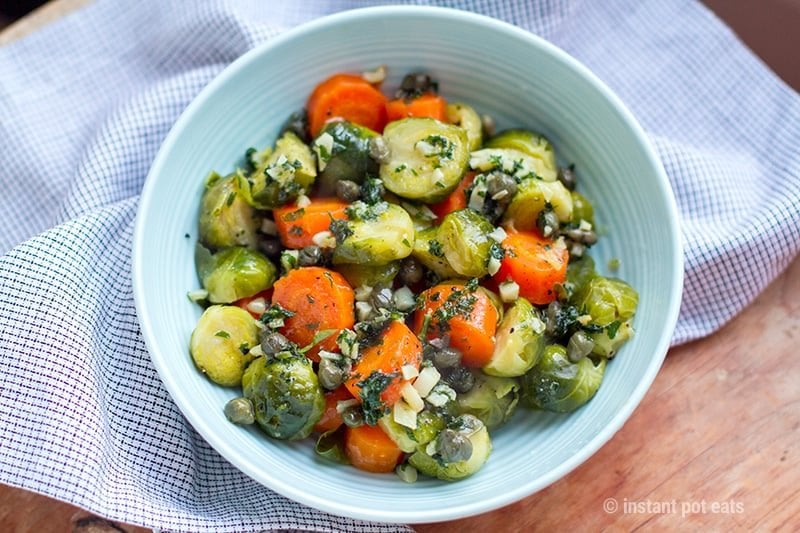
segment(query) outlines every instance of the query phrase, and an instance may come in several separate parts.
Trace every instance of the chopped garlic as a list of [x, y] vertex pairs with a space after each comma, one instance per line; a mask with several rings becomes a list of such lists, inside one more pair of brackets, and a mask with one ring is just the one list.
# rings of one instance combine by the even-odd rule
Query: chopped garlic
[[589, 222], [583, 219], [582, 218], [579, 224], [579, 229], [585, 231], [591, 231], [592, 229], [592, 224]]
[[373, 288], [367, 285], [362, 285], [354, 288], [354, 294], [355, 300], [360, 302], [364, 302], [369, 300], [373, 292]]
[[209, 294], [207, 290], [201, 289], [196, 290], [188, 291], [187, 295], [188, 299], [193, 302], [198, 302], [207, 299]]
[[516, 301], [519, 297], [519, 291], [520, 287], [516, 282], [510, 281], [500, 283], [499, 287], [499, 291], [500, 297], [503, 302], [508, 303]]
[[495, 257], [491, 257], [488, 263], [487, 268], [489, 274], [492, 275], [496, 274], [499, 270], [501, 266], [501, 261]]
[[456, 399], [456, 393], [450, 386], [440, 382], [434, 388], [425, 398], [430, 404], [436, 407], [442, 407], [447, 403]]
[[373, 311], [373, 306], [367, 302], [362, 302], [360, 301], [355, 303], [356, 312], [357, 316], [357, 320], [360, 322], [368, 320], [371, 315]]
[[362, 72], [362, 78], [366, 81], [371, 84], [377, 84], [381, 83], [385, 80], [387, 73], [387, 65], [379, 65], [376, 69]]
[[416, 299], [413, 292], [407, 286], [403, 286], [395, 291], [392, 296], [392, 300], [396, 308], [401, 311], [411, 310], [416, 304]]
[[413, 384], [414, 387], [422, 398], [427, 397], [430, 392], [439, 381], [441, 376], [437, 369], [433, 365], [422, 369]]
[[410, 380], [416, 378], [419, 374], [418, 369], [413, 365], [408, 364], [401, 367], [401, 374], [404, 380]]
[[250, 301], [246, 306], [247, 311], [260, 316], [262, 314], [266, 311], [266, 302], [263, 297], [259, 297]]
[[407, 382], [402, 385], [400, 393], [405, 402], [416, 412], [421, 412], [424, 408], [424, 403], [418, 392], [416, 390], [410, 383]]
[[324, 170], [332, 154], [334, 139], [329, 133], [324, 132], [313, 143], [312, 147], [317, 156], [317, 163], [320, 171]]
[[586, 325], [591, 322], [592, 318], [590, 314], [583, 314], [585, 315], [578, 316], [576, 319], [579, 323], [585, 326]]
[[249, 355], [256, 357], [259, 357], [264, 355], [263, 349], [262, 349], [260, 344], [257, 344], [251, 348], [248, 352], [248, 356]]
[[395, 402], [393, 406], [393, 418], [396, 423], [411, 429], [417, 429], [417, 412], [409, 406], [405, 401], [401, 399]]
[[507, 235], [506, 231], [501, 227], [496, 227], [492, 232], [488, 234], [488, 237], [498, 243], [502, 243], [506, 239]]
[[317, 246], [321, 248], [335, 248], [336, 244], [336, 240], [333, 234], [329, 230], [325, 230], [315, 234], [312, 238], [312, 242]]
[[319, 354], [320, 359], [325, 359], [333, 361], [337, 361], [341, 360], [342, 355], [338, 353], [332, 352], [325, 350], [319, 350]]
[[308, 196], [304, 194], [300, 194], [297, 198], [296, 200], [296, 204], [298, 208], [304, 208], [310, 205], [311, 201], [309, 197]]

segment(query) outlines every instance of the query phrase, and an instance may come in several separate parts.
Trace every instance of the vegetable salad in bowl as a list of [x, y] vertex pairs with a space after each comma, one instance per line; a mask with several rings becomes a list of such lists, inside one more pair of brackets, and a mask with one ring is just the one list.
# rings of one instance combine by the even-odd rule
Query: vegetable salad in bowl
[[523, 126], [495, 133], [493, 121], [465, 102], [451, 102], [439, 93], [438, 83], [424, 72], [411, 72], [391, 94], [382, 86], [384, 69], [361, 74], [339, 73], [319, 83], [309, 97], [305, 109], [290, 114], [271, 147], [246, 148], [240, 166], [230, 175], [209, 174], [200, 206], [195, 264], [202, 288], [189, 294], [204, 310], [192, 333], [189, 348], [196, 367], [215, 383], [242, 391], [221, 408], [232, 423], [257, 426], [267, 437], [284, 440], [315, 438], [318, 455], [371, 472], [393, 472], [409, 483], [421, 475], [452, 481], [472, 475], [486, 463], [492, 450], [491, 434], [521, 408], [570, 413], [590, 401], [601, 385], [606, 366], [632, 334], [638, 294], [626, 281], [597, 274], [590, 252], [598, 238], [591, 201], [579, 192], [576, 168], [558, 165], [555, 148], [546, 137]]

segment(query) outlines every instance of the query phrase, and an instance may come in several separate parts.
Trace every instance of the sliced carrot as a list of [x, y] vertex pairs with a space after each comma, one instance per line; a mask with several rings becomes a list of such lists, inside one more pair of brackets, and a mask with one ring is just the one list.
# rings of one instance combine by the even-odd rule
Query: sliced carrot
[[403, 453], [389, 436], [378, 426], [365, 425], [354, 428], [347, 427], [344, 437], [345, 452], [352, 465], [359, 469], [376, 473], [385, 473], [392, 472], [399, 461]]
[[364, 382], [376, 371], [392, 377], [380, 396], [381, 401], [388, 407], [392, 406], [400, 397], [400, 391], [405, 381], [401, 374], [401, 368], [405, 365], [412, 365], [418, 369], [422, 360], [422, 344], [415, 334], [401, 321], [397, 320], [391, 322], [382, 333], [378, 343], [362, 349], [360, 358], [353, 368], [350, 379], [346, 381], [345, 385], [354, 397], [363, 400], [361, 393]]
[[440, 202], [429, 206], [432, 211], [438, 216], [437, 221], [441, 221], [447, 214], [467, 207], [468, 203], [466, 191], [474, 180], [477, 173], [472, 171], [466, 173], [454, 191], [450, 195]]
[[361, 125], [378, 132], [382, 131], [387, 121], [386, 116], [386, 106], [387, 98], [375, 87], [359, 76], [348, 74], [336, 74], [319, 84], [312, 93], [307, 103], [310, 134], [313, 138], [319, 133], [326, 122], [335, 119], [343, 119], [353, 123]]
[[274, 219], [281, 242], [286, 248], [299, 249], [314, 244], [313, 238], [316, 234], [329, 229], [331, 221], [335, 219], [347, 219], [345, 209], [350, 205], [335, 198], [319, 198], [311, 201], [309, 205], [301, 208], [294, 205], [285, 206], [273, 209]]
[[389, 122], [410, 117], [424, 117], [433, 118], [443, 122], [447, 122], [447, 101], [442, 97], [431, 93], [427, 93], [408, 101], [402, 98], [391, 100], [386, 104], [387, 120]]
[[337, 404], [341, 401], [352, 399], [353, 397], [345, 386], [341, 386], [336, 389], [325, 393], [324, 396], [326, 405], [321, 418], [314, 426], [314, 431], [321, 433], [334, 430], [340, 427], [343, 423], [341, 415], [337, 409]]
[[426, 316], [430, 316], [430, 321], [427, 327], [427, 338], [449, 336], [450, 346], [459, 350], [462, 354], [462, 364], [471, 367], [484, 367], [490, 360], [494, 350], [495, 341], [494, 337], [499, 316], [496, 308], [487, 294], [481, 290], [470, 291], [466, 286], [454, 283], [445, 283], [432, 287], [421, 294], [423, 305], [414, 314], [414, 330], [419, 334], [425, 326]]
[[499, 283], [510, 280], [519, 284], [519, 295], [538, 305], [547, 304], [556, 299], [555, 284], [565, 282], [569, 256], [568, 249], [551, 240], [543, 238], [533, 231], [513, 231], [507, 228], [507, 235], [502, 244], [506, 252], [499, 269], [493, 278]]
[[236, 305], [246, 310], [255, 318], [260, 318], [262, 313], [253, 310], [254, 306], [251, 308], [250, 303], [261, 298], [267, 307], [271, 301], [273, 289], [269, 288], [250, 297], [243, 298], [235, 302]]
[[314, 361], [319, 361], [319, 350], [338, 351], [336, 340], [340, 331], [353, 326], [355, 322], [354, 309], [354, 292], [343, 276], [336, 272], [322, 267], [302, 267], [291, 271], [274, 283], [272, 302], [279, 304], [284, 308], [295, 313], [292, 317], [286, 318], [284, 327], [280, 330], [288, 339], [302, 347], [310, 345], [318, 332], [326, 330], [337, 330], [333, 334], [315, 344], [305, 355]]

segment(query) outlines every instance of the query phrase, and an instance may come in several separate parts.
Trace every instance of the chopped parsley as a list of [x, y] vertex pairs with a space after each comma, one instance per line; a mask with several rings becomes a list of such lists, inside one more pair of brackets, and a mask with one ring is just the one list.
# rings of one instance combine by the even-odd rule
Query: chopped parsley
[[435, 149], [425, 157], [436, 157], [440, 159], [452, 159], [454, 155], [455, 146], [453, 142], [441, 135], [430, 135], [422, 140]]
[[606, 328], [607, 335], [609, 339], [614, 339], [622, 323], [618, 319], [609, 324]]
[[439, 258], [444, 257], [444, 254], [441, 243], [435, 239], [431, 239], [428, 244], [428, 252], [432, 255]]
[[226, 331], [222, 330], [215, 332], [215, 336], [223, 338], [228, 339], [230, 338], [230, 334]]
[[284, 319], [292, 317], [296, 314], [295, 313], [286, 309], [277, 303], [274, 303], [264, 311], [259, 320], [268, 327], [274, 329], [278, 329], [284, 325]]
[[473, 278], [466, 283], [463, 287], [452, 290], [445, 300], [433, 313], [432, 318], [440, 332], [445, 331], [449, 329], [449, 321], [453, 318], [459, 316], [466, 318], [470, 316], [474, 308], [477, 298], [474, 293], [478, 286], [478, 282], [477, 278]]
[[381, 394], [394, 379], [397, 374], [386, 374], [378, 371], [373, 371], [367, 378], [356, 384], [361, 389], [360, 394], [365, 422], [369, 425], [376, 425], [379, 419], [389, 412], [389, 408], [381, 398]]
[[343, 242], [350, 236], [354, 233], [347, 221], [338, 219], [339, 220], [332, 220], [329, 229], [334, 236], [336, 240], [339, 244]]

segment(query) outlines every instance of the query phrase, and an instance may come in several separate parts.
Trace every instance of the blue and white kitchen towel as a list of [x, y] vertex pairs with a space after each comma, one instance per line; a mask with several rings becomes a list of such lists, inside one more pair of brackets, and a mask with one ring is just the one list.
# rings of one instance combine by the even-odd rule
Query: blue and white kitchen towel
[[[373, 4], [365, 1], [210, 1], [188, 2], [101, 0], [0, 51], [0, 303], [0, 482], [44, 493], [121, 521], [172, 530], [210, 531], [284, 528], [388, 532], [402, 528], [332, 517], [292, 502], [251, 481], [220, 457], [189, 426], [170, 399], [151, 364], [137, 324], [131, 289], [131, 239], [139, 192], [160, 143], [184, 107], [216, 73], [245, 52], [290, 27], [328, 13]], [[452, 0], [438, 4], [475, 11], [514, 23], [550, 40], [586, 64], [622, 98], [649, 134], [665, 165], [681, 211], [686, 264], [683, 304], [673, 345], [709, 334], [735, 315], [790, 263], [800, 247], [800, 96], [787, 87], [700, 3], [688, 0], [502, 0]]]

